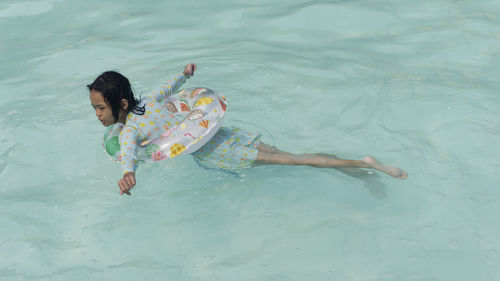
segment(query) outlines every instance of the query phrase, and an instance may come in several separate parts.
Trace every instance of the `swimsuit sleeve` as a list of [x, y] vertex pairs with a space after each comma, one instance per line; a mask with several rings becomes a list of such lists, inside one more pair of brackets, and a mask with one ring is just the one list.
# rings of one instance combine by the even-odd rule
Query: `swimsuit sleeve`
[[138, 166], [138, 154], [137, 149], [139, 141], [139, 137], [138, 130], [134, 127], [125, 126], [120, 134], [119, 139], [120, 143], [121, 153], [120, 160], [123, 174], [130, 172], [135, 172]]
[[152, 97], [157, 101], [159, 102], [173, 93], [185, 82], [186, 78], [183, 72], [177, 75], [177, 76], [163, 84], [160, 89], [157, 90], [152, 93]]

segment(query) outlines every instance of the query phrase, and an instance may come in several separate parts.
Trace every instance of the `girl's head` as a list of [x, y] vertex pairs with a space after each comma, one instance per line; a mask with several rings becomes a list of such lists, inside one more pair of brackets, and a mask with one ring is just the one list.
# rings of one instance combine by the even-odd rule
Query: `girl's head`
[[119, 73], [114, 71], [107, 71], [98, 76], [92, 84], [86, 85], [90, 92], [90, 98], [92, 105], [96, 111], [96, 115], [103, 125], [107, 127], [119, 121], [125, 123], [126, 116], [131, 111], [136, 114], [144, 114], [144, 107], [138, 107], [139, 101], [135, 98], [128, 79]]

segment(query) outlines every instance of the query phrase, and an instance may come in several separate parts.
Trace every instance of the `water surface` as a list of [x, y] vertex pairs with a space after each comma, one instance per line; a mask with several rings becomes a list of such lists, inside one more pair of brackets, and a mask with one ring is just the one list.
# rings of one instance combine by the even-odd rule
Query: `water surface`
[[[495, 1], [223, 1], [187, 1], [176, 3], [160, 1], [3, 1], [0, 5], [0, 94], [0, 183], [0, 280], [300, 280], [493, 280], [500, 275], [500, 203], [497, 175], [499, 170], [499, 100], [500, 4]], [[242, 171], [242, 179], [200, 168], [188, 157], [141, 166], [137, 176], [138, 184], [131, 197], [119, 197], [116, 183], [120, 176], [120, 167], [105, 156], [100, 143], [104, 131], [93, 114], [85, 87], [101, 72], [114, 68], [130, 78], [137, 94], [146, 94], [183, 69], [187, 62], [196, 62], [200, 69], [185, 87], [202, 86], [213, 88], [228, 98], [229, 108], [226, 124], [262, 132], [264, 141], [291, 152], [326, 152], [354, 160], [369, 155], [409, 171], [409, 180], [401, 181], [382, 175], [358, 179], [333, 170], [298, 167], [259, 167]]]

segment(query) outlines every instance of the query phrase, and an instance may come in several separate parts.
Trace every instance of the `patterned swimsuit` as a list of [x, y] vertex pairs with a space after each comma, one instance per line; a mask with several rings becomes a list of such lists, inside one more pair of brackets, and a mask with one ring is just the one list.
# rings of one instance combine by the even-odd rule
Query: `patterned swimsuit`
[[[138, 145], [144, 141], [157, 138], [163, 133], [171, 127], [179, 124], [177, 120], [182, 120], [184, 113], [171, 113], [163, 103], [164, 99], [173, 93], [184, 83], [186, 79], [185, 75], [181, 73], [171, 80], [167, 82], [157, 91], [141, 99], [139, 107], [145, 106], [145, 112], [142, 116], [131, 112], [127, 115], [126, 123], [119, 137], [121, 152], [120, 160], [123, 173], [131, 172], [135, 172], [139, 162], [137, 150]], [[257, 157], [258, 152], [257, 147], [259, 145], [261, 135], [253, 132], [246, 132], [241, 129], [234, 127], [221, 127], [211, 140], [197, 151], [192, 154], [200, 165], [211, 167], [215, 167], [227, 170], [233, 170], [241, 168], [250, 167]]]

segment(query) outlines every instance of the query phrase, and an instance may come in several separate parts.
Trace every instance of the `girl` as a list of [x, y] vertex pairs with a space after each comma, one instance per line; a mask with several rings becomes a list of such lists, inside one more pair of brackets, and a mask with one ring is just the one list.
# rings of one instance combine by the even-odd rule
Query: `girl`
[[[157, 138], [165, 131], [164, 124], [168, 122], [175, 123], [168, 106], [162, 103], [164, 98], [175, 92], [186, 80], [192, 77], [197, 68], [196, 64], [190, 63], [185, 66], [184, 71], [171, 80], [165, 83], [161, 88], [150, 95], [139, 100], [135, 98], [128, 79], [119, 73], [112, 71], [107, 71], [98, 76], [93, 83], [87, 86], [90, 92], [91, 103], [100, 122], [106, 127], [118, 122], [125, 124], [120, 134], [121, 164], [123, 176], [119, 181], [120, 195], [126, 194], [130, 196], [130, 190], [136, 185], [135, 174], [138, 164], [137, 146], [142, 142]], [[366, 157], [360, 160], [350, 160], [340, 159], [333, 155], [319, 153], [313, 154], [293, 154], [281, 151], [275, 147], [261, 142], [259, 133], [245, 132], [238, 128], [221, 127], [209, 142], [192, 154], [198, 162], [203, 164], [214, 163], [223, 169], [230, 170], [258, 165], [269, 165], [273, 164], [290, 165], [304, 165], [321, 168], [336, 168], [345, 172], [353, 168], [363, 168], [374, 169], [399, 179], [407, 179], [407, 173], [397, 167], [385, 165], [370, 157]]]

